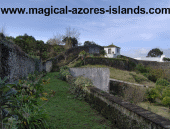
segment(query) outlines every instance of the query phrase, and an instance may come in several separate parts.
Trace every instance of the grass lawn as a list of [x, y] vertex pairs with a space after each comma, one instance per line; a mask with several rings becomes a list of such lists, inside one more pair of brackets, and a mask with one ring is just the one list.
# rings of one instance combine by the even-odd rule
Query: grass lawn
[[142, 102], [137, 105], [139, 106], [154, 113], [164, 117], [170, 120], [170, 111], [168, 107], [165, 107], [157, 103], [150, 104], [149, 102]]
[[64, 81], [57, 79], [57, 77], [59, 73], [57, 72], [51, 72], [53, 73], [49, 73], [44, 77], [41, 79], [45, 78], [46, 79], [50, 78], [50, 83], [44, 85], [44, 93], [48, 93], [52, 90], [56, 92], [54, 96], [48, 96], [47, 99], [49, 100], [45, 101], [42, 101], [40, 102], [44, 109], [49, 113], [50, 117], [51, 118], [47, 121], [50, 126], [55, 128], [68, 129], [85, 129], [83, 128], [92, 129], [98, 129], [109, 128], [107, 129], [113, 128], [110, 121], [109, 121], [103, 117], [95, 110], [91, 108], [89, 104], [84, 101], [81, 101], [76, 99], [72, 99], [73, 95], [69, 94], [69, 87], [70, 87], [68, 83]]

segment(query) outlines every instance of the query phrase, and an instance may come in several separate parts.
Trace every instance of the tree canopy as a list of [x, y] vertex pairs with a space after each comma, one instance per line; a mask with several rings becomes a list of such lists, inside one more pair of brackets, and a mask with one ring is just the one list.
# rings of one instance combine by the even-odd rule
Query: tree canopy
[[162, 52], [159, 48], [153, 48], [155, 49], [150, 50], [147, 56], [145, 57], [159, 57], [163, 54], [163, 50]]
[[85, 41], [84, 44], [84, 46], [97, 45], [94, 41]]
[[65, 48], [68, 49], [73, 47], [78, 46], [78, 42], [76, 38], [75, 37], [71, 38], [73, 37], [66, 37], [62, 40], [65, 44]]

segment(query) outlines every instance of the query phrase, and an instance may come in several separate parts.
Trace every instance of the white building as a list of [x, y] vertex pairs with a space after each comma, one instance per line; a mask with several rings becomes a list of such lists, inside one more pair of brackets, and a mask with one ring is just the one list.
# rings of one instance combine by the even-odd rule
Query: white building
[[120, 47], [118, 47], [112, 44], [113, 45], [105, 46], [104, 49], [106, 53], [105, 57], [112, 58], [116, 58], [119, 54], [120, 56]]
[[161, 57], [143, 57], [133, 58], [137, 60], [151, 61], [164, 62], [163, 59], [165, 56], [166, 55], [161, 55]]

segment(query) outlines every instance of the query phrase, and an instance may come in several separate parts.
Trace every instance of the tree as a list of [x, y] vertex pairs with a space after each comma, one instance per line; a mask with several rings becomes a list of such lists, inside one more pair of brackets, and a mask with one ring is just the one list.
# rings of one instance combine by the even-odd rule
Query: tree
[[159, 51], [161, 50], [159, 48], [155, 48], [155, 49], [150, 50], [147, 56], [145, 57], [160, 57], [163, 53], [163, 51]]
[[36, 43], [36, 50], [40, 51], [39, 52], [39, 54], [37, 54], [41, 57], [39, 58], [42, 58], [43, 52], [46, 51], [47, 51], [47, 49], [44, 44], [44, 41], [40, 40], [37, 40]]
[[76, 38], [78, 41], [80, 34], [75, 28], [71, 29], [69, 26], [67, 29], [66, 27], [66, 32], [63, 39], [67, 37]]
[[105, 56], [107, 54], [105, 50], [100, 50], [100, 54], [103, 56]]
[[98, 45], [93, 41], [85, 41], [84, 44], [84, 46], [94, 45]]
[[78, 42], [76, 38], [75, 37], [71, 38], [73, 37], [66, 37], [62, 40], [65, 44], [65, 48], [68, 49], [72, 48], [73, 47], [78, 46]]
[[47, 41], [47, 44], [54, 45], [61, 45], [65, 43], [63, 41], [62, 43], [63, 36], [61, 35], [56, 35], [58, 36], [53, 36], [55, 37], [51, 38]]
[[22, 50], [27, 53], [35, 51], [36, 47], [36, 41], [34, 37], [33, 36], [29, 36], [26, 34], [22, 35], [24, 36], [18, 36], [13, 40], [15, 44], [16, 44], [21, 47]]

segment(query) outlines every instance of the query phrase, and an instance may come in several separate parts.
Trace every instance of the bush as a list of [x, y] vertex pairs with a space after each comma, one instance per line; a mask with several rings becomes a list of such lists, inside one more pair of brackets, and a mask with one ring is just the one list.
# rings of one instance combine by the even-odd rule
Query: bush
[[170, 81], [169, 83], [166, 79], [159, 78], [156, 82], [156, 85], [166, 86], [170, 85]]
[[169, 107], [170, 110], [170, 97], [167, 96], [163, 98], [162, 103], [164, 105]]
[[133, 62], [129, 60], [129, 68], [130, 70], [134, 70], [136, 66], [137, 65]]
[[78, 61], [74, 66], [75, 67], [80, 67], [84, 65], [84, 61], [80, 60], [82, 61]]
[[158, 81], [157, 80], [157, 79], [162, 78], [164, 78], [165, 73], [164, 72], [162, 69], [151, 69], [150, 68], [149, 73], [148, 79], [154, 82]]
[[150, 88], [152, 89], [148, 89], [146, 90], [146, 94], [145, 94], [147, 99], [150, 103], [154, 103], [156, 98], [160, 97], [159, 93], [158, 92], [155, 88]]
[[156, 85], [155, 89], [157, 90], [160, 96], [159, 95], [159, 99], [163, 100], [162, 99], [162, 97], [163, 91], [165, 87], [166, 86]]
[[[11, 115], [9, 111], [10, 110], [14, 110], [17, 106], [16, 107], [15, 102], [17, 101], [13, 96], [18, 92], [12, 88], [7, 84], [4, 82], [8, 79], [7, 78], [6, 76], [2, 81], [0, 77], [0, 128], [4, 129], [3, 128], [3, 126], [6, 125], [7, 121], [8, 123], [7, 118], [8, 118], [12, 116], [14, 117], [16, 115]], [[16, 118], [17, 120], [17, 117]]]
[[137, 64], [135, 68], [135, 70], [140, 72], [143, 73], [147, 73], [148, 71], [148, 70], [145, 66], [141, 64]]
[[167, 96], [170, 97], [170, 87], [167, 87], [163, 89], [162, 96], [163, 98]]
[[64, 66], [60, 68], [59, 78], [63, 80], [66, 80], [66, 76], [69, 75], [70, 75], [69, 68], [70, 67]]
[[71, 93], [75, 95], [74, 98], [76, 98], [80, 100], [84, 99], [86, 95], [83, 90], [82, 87], [93, 86], [93, 84], [91, 80], [82, 76], [78, 76], [80, 77], [75, 78], [72, 84], [70, 89], [69, 89]]
[[100, 50], [100, 55], [105, 56], [107, 54], [105, 50]]

